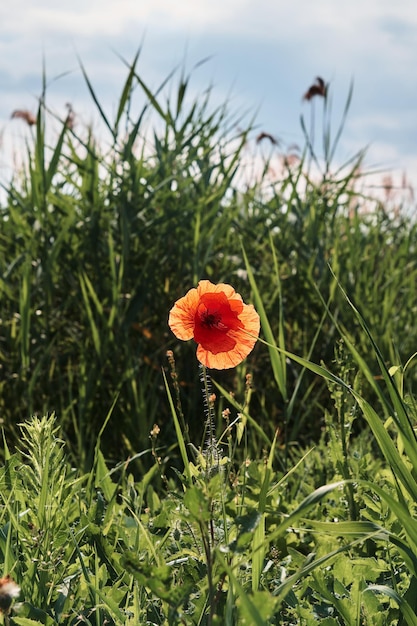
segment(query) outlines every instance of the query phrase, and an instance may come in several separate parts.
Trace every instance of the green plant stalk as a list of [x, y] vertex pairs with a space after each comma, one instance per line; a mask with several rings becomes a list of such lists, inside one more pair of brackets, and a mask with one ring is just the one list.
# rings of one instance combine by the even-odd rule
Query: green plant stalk
[[166, 376], [165, 372], [162, 370], [163, 377], [166, 391], [167, 394], [175, 429], [177, 439], [184, 468], [184, 471], [186, 479], [186, 486], [192, 486], [192, 477], [187, 453], [184, 438], [175, 408], [173, 400]]
[[273, 474], [273, 462], [275, 455], [275, 450], [278, 432], [276, 432], [269, 454], [265, 470], [265, 474], [260, 493], [259, 498], [258, 510], [260, 514], [260, 519], [254, 533], [252, 544], [252, 591], [258, 590], [264, 565], [265, 553], [267, 544], [265, 534], [265, 529], [266, 517], [265, 512], [267, 504], [267, 499]]

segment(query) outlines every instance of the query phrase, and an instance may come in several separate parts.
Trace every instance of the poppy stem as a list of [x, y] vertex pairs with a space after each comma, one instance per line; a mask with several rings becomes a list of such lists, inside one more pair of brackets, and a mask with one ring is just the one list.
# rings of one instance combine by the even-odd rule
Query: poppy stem
[[207, 466], [207, 475], [210, 476], [214, 470], [218, 470], [221, 457], [221, 452], [219, 448], [215, 433], [215, 409], [214, 411], [215, 395], [211, 390], [211, 382], [210, 375], [208, 374], [206, 366], [200, 364], [200, 379], [203, 385], [202, 391], [206, 415], [205, 429], [204, 440], [205, 438], [204, 455]]

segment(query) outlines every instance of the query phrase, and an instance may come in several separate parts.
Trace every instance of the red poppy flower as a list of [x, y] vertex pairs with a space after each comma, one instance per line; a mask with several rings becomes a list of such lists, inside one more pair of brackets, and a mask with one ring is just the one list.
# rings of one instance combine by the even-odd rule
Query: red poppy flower
[[178, 339], [185, 340], [194, 339], [198, 345], [197, 350], [197, 359], [208, 368], [223, 369], [234, 367], [244, 360], [254, 347], [260, 331], [260, 323], [259, 316], [252, 305], [244, 304], [240, 295], [236, 293], [232, 286], [223, 283], [216, 285], [207, 280], [201, 280], [196, 288], [192, 289], [183, 297], [178, 300], [170, 311], [168, 324]]

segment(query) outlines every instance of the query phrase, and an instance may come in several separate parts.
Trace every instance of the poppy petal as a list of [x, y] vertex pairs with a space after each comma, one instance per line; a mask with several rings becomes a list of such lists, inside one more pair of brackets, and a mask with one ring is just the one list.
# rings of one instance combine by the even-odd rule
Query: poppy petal
[[194, 320], [199, 300], [197, 289], [193, 288], [186, 295], [177, 301], [170, 311], [168, 323], [172, 331], [176, 336], [177, 338], [185, 341], [193, 338], [194, 332]]
[[208, 368], [221, 369], [227, 369], [237, 365], [246, 358], [253, 348], [259, 335], [260, 327], [260, 321], [259, 316], [252, 305], [245, 304], [240, 295], [236, 293], [232, 286], [224, 283], [216, 285], [207, 280], [201, 280], [196, 289], [191, 289], [184, 297], [179, 299], [170, 311], [169, 322], [171, 329], [179, 339], [187, 340], [193, 338], [198, 345], [197, 350], [197, 359]]

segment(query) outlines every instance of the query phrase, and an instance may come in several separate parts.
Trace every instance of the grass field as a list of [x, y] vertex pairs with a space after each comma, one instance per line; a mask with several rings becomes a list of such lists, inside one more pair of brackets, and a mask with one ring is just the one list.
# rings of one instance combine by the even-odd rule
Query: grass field
[[[188, 94], [191, 77], [182, 76], [153, 93], [138, 73], [134, 59], [113, 118], [102, 109], [90, 77], [84, 74], [94, 107], [108, 135], [100, 143], [89, 128], [58, 119], [49, 111], [45, 89], [35, 123], [28, 128], [27, 167], [16, 173], [6, 190], [0, 239], [0, 414], [3, 432], [0, 472], [0, 551], [3, 563], [0, 584], [0, 613], [5, 624], [176, 625], [417, 625], [417, 454], [415, 389], [417, 236], [411, 207], [366, 194], [366, 154], [360, 153], [340, 165], [337, 147], [348, 117], [350, 90], [343, 119], [333, 128], [328, 94], [314, 96], [315, 118], [302, 120], [306, 144], [298, 150], [279, 146], [225, 106], [212, 108], [209, 91], [193, 101]], [[216, 370], [198, 364], [195, 341], [179, 341], [167, 323], [172, 306], [201, 280], [229, 284], [258, 312], [262, 329], [253, 349], [236, 367]]]

